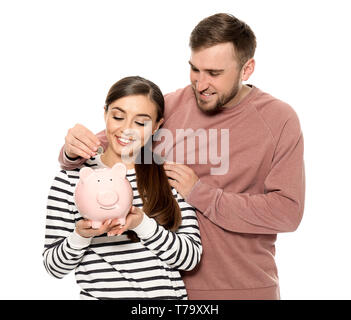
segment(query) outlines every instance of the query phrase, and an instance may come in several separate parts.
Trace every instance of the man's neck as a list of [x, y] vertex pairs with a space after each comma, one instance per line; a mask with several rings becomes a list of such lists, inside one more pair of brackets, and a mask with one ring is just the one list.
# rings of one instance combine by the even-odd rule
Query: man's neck
[[232, 107], [237, 105], [249, 94], [252, 89], [253, 88], [248, 85], [243, 84], [240, 89], [236, 96], [233, 99], [228, 106], [228, 107]]

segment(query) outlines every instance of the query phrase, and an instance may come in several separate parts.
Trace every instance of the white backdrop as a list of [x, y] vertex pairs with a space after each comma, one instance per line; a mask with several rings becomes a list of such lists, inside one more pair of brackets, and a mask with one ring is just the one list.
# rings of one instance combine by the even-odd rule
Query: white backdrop
[[191, 30], [204, 17], [220, 12], [231, 13], [250, 24], [257, 37], [256, 70], [249, 82], [292, 105], [299, 115], [305, 138], [306, 189], [306, 203], [304, 217], [300, 226], [296, 232], [278, 235], [277, 257], [282, 299], [351, 299], [350, 219], [350, 114], [349, 82], [351, 52], [349, 42], [351, 26], [346, 0], [322, 1], [267, 1], [160, 1], [94, 1], [0, 0], [0, 107], [2, 156], [1, 163], [0, 299], [78, 299], [79, 290], [72, 273], [62, 280], [51, 278], [44, 269], [41, 256], [44, 238], [46, 197], [53, 178], [59, 168], [57, 156], [68, 128], [79, 122], [96, 132], [103, 129], [103, 103], [108, 89], [117, 80], [126, 75], [141, 75], [159, 84], [164, 93], [186, 86], [189, 82], [189, 54], [188, 41]]

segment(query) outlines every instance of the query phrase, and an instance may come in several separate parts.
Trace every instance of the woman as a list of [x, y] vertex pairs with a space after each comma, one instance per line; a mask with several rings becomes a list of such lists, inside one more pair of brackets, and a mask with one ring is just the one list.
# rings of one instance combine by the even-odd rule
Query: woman
[[111, 87], [106, 99], [105, 108], [106, 135], [109, 143], [105, 152], [88, 160], [84, 165], [94, 168], [112, 167], [115, 163], [120, 162], [127, 158], [127, 178], [131, 184], [134, 194], [133, 207], [128, 215], [124, 226], [116, 225], [114, 221], [105, 221], [99, 229], [92, 229], [90, 220], [83, 219], [75, 206], [73, 196], [75, 186], [79, 178], [79, 169], [72, 171], [61, 171], [55, 179], [48, 198], [45, 245], [43, 254], [45, 267], [49, 274], [60, 279], [75, 268], [76, 279], [81, 288], [81, 299], [187, 299], [186, 291], [178, 270], [192, 270], [199, 261], [202, 251], [198, 225], [194, 209], [184, 201], [180, 195], [170, 186], [162, 165], [155, 163], [144, 163], [144, 153], [151, 151], [145, 147], [147, 142], [163, 123], [164, 101], [160, 89], [153, 83], [140, 77], [128, 77], [119, 81]]

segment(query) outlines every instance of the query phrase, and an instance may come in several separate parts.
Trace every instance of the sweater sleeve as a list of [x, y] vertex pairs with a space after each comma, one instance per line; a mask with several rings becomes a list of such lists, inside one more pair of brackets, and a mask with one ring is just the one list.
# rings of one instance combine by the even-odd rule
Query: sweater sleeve
[[177, 201], [181, 211], [182, 221], [178, 230], [174, 232], [167, 230], [153, 219], [145, 215], [141, 224], [133, 229], [137, 234], [144, 245], [169, 266], [174, 269], [183, 270], [191, 270], [199, 263], [202, 252], [202, 248], [199, 228], [197, 219], [195, 209], [185, 202], [183, 198], [177, 193]]
[[214, 223], [222, 228], [233, 232], [263, 234], [275, 234], [281, 232], [288, 232], [296, 230], [302, 218], [304, 206], [305, 182], [303, 155], [303, 138], [297, 116], [293, 116], [287, 120], [282, 130], [275, 149], [274, 157], [271, 164], [271, 169], [264, 182], [264, 194], [237, 193], [227, 192], [225, 190], [208, 185], [199, 180], [195, 185], [186, 199], [188, 203], [197, 208], [200, 212]]
[[[62, 147], [59, 154], [58, 160], [62, 169], [67, 170], [72, 170], [77, 168], [81, 166], [86, 160], [86, 159], [79, 157], [76, 159], [69, 159], [66, 155], [64, 151], [64, 146], [62, 146]], [[106, 151], [108, 144], [108, 143], [105, 132], [104, 130], [96, 134], [96, 135], [100, 141], [102, 146]]]
[[54, 181], [50, 189], [47, 204], [46, 229], [43, 257], [44, 266], [49, 274], [57, 278], [62, 278], [72, 270], [76, 268], [82, 259], [84, 254], [90, 243], [91, 238], [83, 238], [75, 232], [75, 224], [77, 217], [77, 213], [73, 200], [73, 192], [72, 187], [67, 175], [66, 171], [62, 170], [54, 179]]

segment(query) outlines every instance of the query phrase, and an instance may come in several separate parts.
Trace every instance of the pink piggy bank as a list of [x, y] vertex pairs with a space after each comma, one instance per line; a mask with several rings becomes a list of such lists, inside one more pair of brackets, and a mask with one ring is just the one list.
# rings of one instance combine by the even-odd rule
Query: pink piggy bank
[[133, 192], [130, 184], [126, 177], [127, 170], [124, 164], [118, 163], [111, 168], [97, 169], [94, 170], [88, 167], [85, 167], [80, 170], [80, 178], [77, 184], [74, 195], [75, 203], [82, 217], [92, 220], [92, 228], [97, 229], [101, 226], [104, 221], [108, 219], [113, 219], [117, 218], [119, 223], [123, 225], [125, 224], [125, 219], [131, 207], [133, 198]]

